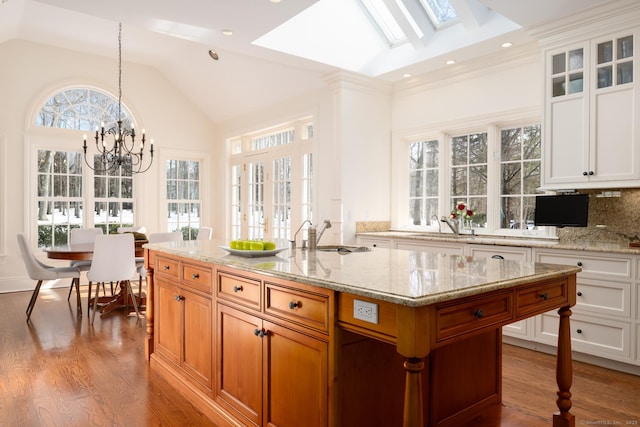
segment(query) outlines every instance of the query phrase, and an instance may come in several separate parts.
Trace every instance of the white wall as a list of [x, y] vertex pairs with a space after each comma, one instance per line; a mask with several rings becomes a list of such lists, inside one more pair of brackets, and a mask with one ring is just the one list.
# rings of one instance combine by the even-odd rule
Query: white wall
[[[69, 50], [13, 39], [0, 45], [0, 154], [4, 154], [0, 160], [1, 178], [0, 197], [4, 221], [0, 226], [0, 292], [12, 290], [17, 287], [32, 289], [34, 284], [27, 278], [18, 250], [16, 232], [23, 231], [35, 236], [34, 224], [30, 223], [28, 210], [32, 203], [28, 198], [29, 144], [40, 138], [42, 130], [30, 128], [32, 114], [46, 98], [58, 89], [73, 84], [96, 86], [117, 96], [117, 61], [111, 58], [83, 54]], [[132, 112], [138, 122], [154, 140], [157, 157], [151, 170], [136, 178], [134, 191], [139, 192], [137, 221], [152, 231], [159, 228], [160, 220], [158, 216], [161, 170], [158, 159], [164, 149], [210, 152], [214, 136], [214, 125], [154, 68], [123, 62], [123, 102]], [[82, 132], [71, 132], [67, 143], [69, 149], [78, 149], [82, 144]], [[211, 188], [215, 188], [212, 168], [208, 166], [208, 175], [202, 178]], [[212, 209], [206, 209], [210, 213], [202, 219], [203, 223], [214, 223]]]

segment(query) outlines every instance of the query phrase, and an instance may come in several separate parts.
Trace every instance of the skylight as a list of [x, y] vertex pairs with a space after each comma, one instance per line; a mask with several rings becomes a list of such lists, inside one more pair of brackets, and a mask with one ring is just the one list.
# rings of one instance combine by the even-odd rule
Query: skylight
[[421, 5], [423, 6], [433, 24], [437, 28], [446, 23], [458, 19], [454, 8], [449, 0], [420, 0]]
[[398, 23], [383, 0], [360, 0], [362, 4], [374, 22], [392, 46], [398, 44], [407, 40], [407, 37], [400, 27]]

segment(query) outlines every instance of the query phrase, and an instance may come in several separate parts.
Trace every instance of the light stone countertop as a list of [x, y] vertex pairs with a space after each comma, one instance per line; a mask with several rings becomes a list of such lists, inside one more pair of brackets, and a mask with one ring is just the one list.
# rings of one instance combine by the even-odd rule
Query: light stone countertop
[[511, 287], [536, 280], [556, 278], [579, 272], [580, 268], [573, 266], [545, 264], [505, 260], [489, 259], [415, 251], [380, 248], [374, 248], [369, 252], [354, 252], [343, 255], [335, 252], [313, 251], [299, 249], [283, 251], [274, 256], [253, 258], [231, 255], [219, 247], [223, 243], [212, 240], [206, 241], [172, 242], [144, 245], [144, 247], [169, 254], [275, 277], [372, 298], [412, 307], [416, 307]]
[[615, 253], [623, 254], [640, 255], [640, 247], [630, 247], [624, 243], [614, 243], [597, 241], [595, 242], [560, 242], [556, 240], [544, 239], [490, 236], [485, 236], [479, 235], [473, 236], [466, 234], [456, 237], [449, 233], [440, 233], [400, 231], [383, 231], [381, 232], [367, 232], [357, 233], [357, 236], [376, 238], [399, 238], [411, 240], [418, 242], [427, 242], [431, 241], [472, 244], [494, 245], [499, 246], [511, 246], [537, 248], [546, 248], [581, 251], [589, 251]]

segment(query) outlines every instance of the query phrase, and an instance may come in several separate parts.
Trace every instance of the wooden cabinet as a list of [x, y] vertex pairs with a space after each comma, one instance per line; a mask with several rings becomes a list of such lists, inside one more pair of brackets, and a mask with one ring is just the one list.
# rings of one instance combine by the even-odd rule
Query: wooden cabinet
[[289, 285], [286, 281], [275, 283], [218, 269], [217, 278], [218, 302], [217, 306], [216, 371], [215, 397], [217, 402], [231, 412], [253, 425], [260, 426], [298, 426], [303, 419], [305, 426], [327, 426], [329, 413], [329, 333], [332, 328], [330, 324], [333, 296], [331, 291], [307, 288], [298, 283]]
[[[638, 28], [631, 27], [617, 33], [598, 36], [589, 40], [561, 44], [557, 42], [545, 50], [545, 103], [542, 189], [637, 187], [640, 179], [640, 123], [636, 118], [636, 112], [640, 105], [639, 92], [636, 80], [638, 61]], [[609, 28], [624, 28], [616, 25]]]
[[177, 259], [161, 256], [156, 258], [155, 281], [155, 347], [157, 354], [176, 366], [181, 374], [189, 381], [207, 393], [212, 393], [212, 332], [211, 267], [185, 263]]

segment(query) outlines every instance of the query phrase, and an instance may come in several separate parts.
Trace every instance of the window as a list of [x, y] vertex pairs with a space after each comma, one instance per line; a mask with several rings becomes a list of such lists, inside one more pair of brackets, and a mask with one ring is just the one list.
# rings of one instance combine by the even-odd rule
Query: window
[[394, 162], [394, 169], [402, 170], [404, 174], [393, 172], [393, 177], [399, 177], [392, 185], [398, 188], [395, 204], [399, 208], [392, 212], [392, 226], [397, 229], [436, 231], [441, 229], [438, 218], [450, 215], [461, 202], [475, 213], [465, 225], [483, 233], [504, 235], [531, 234], [546, 235], [548, 230], [535, 231], [533, 221], [536, 195], [540, 184], [541, 154], [541, 124], [511, 121], [501, 125], [472, 123], [474, 131], [431, 133], [434, 137], [405, 137], [405, 144], [399, 144], [393, 155], [399, 159]]
[[[80, 151], [81, 139], [78, 139], [78, 151], [66, 151], [43, 148], [37, 149], [37, 200], [36, 219], [38, 227], [38, 246], [47, 246], [63, 244], [67, 242], [69, 230], [76, 227], [101, 227], [105, 233], [115, 233], [119, 226], [134, 225], [134, 207], [133, 180], [130, 174], [119, 170], [109, 172], [100, 169], [99, 162], [94, 160], [94, 172], [89, 168], [83, 168], [84, 158]], [[56, 93], [43, 104], [35, 118], [35, 125], [41, 127], [87, 131], [94, 131], [104, 122], [106, 127], [112, 127], [118, 119], [118, 100], [96, 89], [86, 88], [69, 88]], [[120, 114], [126, 127], [131, 125], [130, 113], [123, 107]], [[89, 199], [92, 193], [84, 191], [86, 179], [93, 179], [93, 200]], [[93, 215], [85, 215], [84, 206], [92, 207]]]
[[422, 226], [427, 225], [435, 218], [436, 223], [438, 221], [439, 173], [439, 141], [436, 140], [413, 142], [409, 146], [409, 172], [410, 178], [409, 201], [409, 223], [413, 226]]
[[84, 222], [83, 202], [82, 167], [83, 158], [81, 154], [77, 152], [54, 151], [48, 150], [38, 150], [37, 155], [37, 215], [38, 247], [43, 247], [66, 244], [68, 239], [68, 235], [71, 228], [82, 227]]
[[456, 136], [451, 139], [451, 164], [450, 209], [462, 203], [474, 212], [472, 219], [472, 227], [486, 227], [487, 215], [487, 183], [488, 159], [487, 132]]
[[200, 162], [193, 160], [166, 160], [166, 191], [168, 214], [167, 231], [171, 232], [178, 231], [182, 232], [184, 240], [192, 240], [196, 239], [200, 225], [202, 202], [200, 196]]
[[231, 239], [261, 239], [274, 241], [278, 247], [286, 246], [293, 237], [292, 228], [313, 217], [313, 169], [312, 154], [313, 122], [307, 118], [270, 129], [239, 137], [230, 140], [231, 155], [230, 174], [230, 231]]
[[500, 228], [521, 229], [532, 229], [534, 225], [535, 193], [540, 184], [541, 150], [541, 125], [534, 125], [521, 127], [501, 129], [501, 151], [500, 168], [501, 182], [500, 205]]

